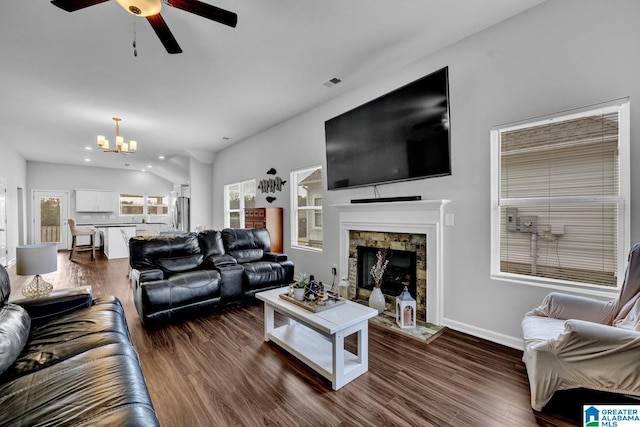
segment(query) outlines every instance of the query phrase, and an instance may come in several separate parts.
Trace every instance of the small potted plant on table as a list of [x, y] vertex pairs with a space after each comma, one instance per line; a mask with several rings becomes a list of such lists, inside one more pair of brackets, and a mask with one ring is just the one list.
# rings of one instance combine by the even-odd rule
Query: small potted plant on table
[[304, 299], [305, 290], [310, 280], [309, 276], [305, 273], [299, 273], [295, 278], [291, 286], [293, 290], [293, 297], [299, 301], [303, 301]]

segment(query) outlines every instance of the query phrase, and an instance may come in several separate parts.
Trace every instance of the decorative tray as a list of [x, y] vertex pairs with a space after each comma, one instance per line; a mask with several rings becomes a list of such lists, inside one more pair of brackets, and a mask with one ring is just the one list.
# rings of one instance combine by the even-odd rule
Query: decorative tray
[[313, 302], [296, 300], [295, 298], [291, 297], [285, 293], [279, 294], [280, 298], [292, 303], [305, 309], [315, 313], [320, 312], [345, 304], [346, 300], [339, 297], [335, 294], [331, 293], [328, 293], [328, 298], [321, 303], [317, 303]]

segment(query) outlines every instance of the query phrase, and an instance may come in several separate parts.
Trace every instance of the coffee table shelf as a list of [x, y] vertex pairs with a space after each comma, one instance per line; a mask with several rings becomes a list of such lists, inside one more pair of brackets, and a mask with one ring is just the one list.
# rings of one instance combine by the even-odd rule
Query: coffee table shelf
[[[368, 371], [368, 319], [377, 315], [377, 310], [348, 301], [343, 305], [325, 311], [314, 313], [280, 298], [281, 288], [255, 294], [256, 297], [264, 302], [265, 341], [272, 341], [331, 382], [332, 388], [336, 390]], [[358, 348], [356, 355], [344, 349], [344, 338], [354, 333], [358, 334]], [[274, 315], [276, 311], [289, 319], [289, 324], [274, 328]]]

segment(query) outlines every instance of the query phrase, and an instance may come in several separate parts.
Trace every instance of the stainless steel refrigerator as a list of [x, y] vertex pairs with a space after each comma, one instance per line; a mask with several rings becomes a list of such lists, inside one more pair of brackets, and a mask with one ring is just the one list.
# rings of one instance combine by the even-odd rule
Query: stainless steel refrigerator
[[190, 230], [190, 199], [187, 197], [183, 197], [181, 196], [176, 198], [173, 211], [173, 220], [174, 230], [178, 231], [189, 232]]

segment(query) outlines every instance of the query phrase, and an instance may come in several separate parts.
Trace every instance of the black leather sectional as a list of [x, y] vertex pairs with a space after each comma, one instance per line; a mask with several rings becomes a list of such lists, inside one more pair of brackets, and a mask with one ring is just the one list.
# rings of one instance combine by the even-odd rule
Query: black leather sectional
[[158, 422], [139, 363], [138, 356], [131, 343], [123, 309], [116, 297], [92, 297], [91, 293], [73, 290], [57, 292], [48, 297], [19, 300], [17, 304], [8, 303], [10, 292], [9, 277], [4, 267], [0, 266], [0, 426], [80, 426], [93, 425], [126, 426], [159, 426]]
[[180, 315], [244, 302], [258, 292], [287, 285], [293, 281], [294, 265], [285, 255], [270, 252], [271, 240], [267, 229], [238, 229], [228, 228], [223, 230], [210, 230], [173, 236], [143, 236], [131, 238], [129, 242], [131, 271], [130, 275], [135, 305], [143, 326], [153, 326]]

